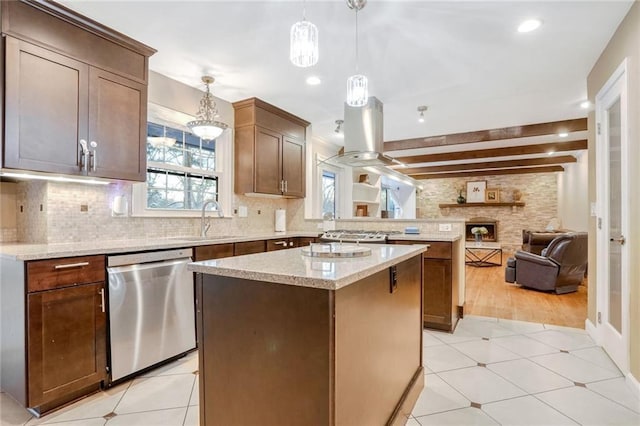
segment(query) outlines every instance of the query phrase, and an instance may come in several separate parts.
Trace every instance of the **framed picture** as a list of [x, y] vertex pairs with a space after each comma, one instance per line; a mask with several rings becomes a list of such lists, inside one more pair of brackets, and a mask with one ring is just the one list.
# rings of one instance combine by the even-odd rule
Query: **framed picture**
[[467, 198], [467, 203], [484, 203], [485, 201], [486, 181], [472, 181], [467, 183], [467, 188], [466, 192]]
[[500, 202], [500, 190], [498, 189], [486, 189], [485, 194], [485, 202], [488, 203], [496, 203]]

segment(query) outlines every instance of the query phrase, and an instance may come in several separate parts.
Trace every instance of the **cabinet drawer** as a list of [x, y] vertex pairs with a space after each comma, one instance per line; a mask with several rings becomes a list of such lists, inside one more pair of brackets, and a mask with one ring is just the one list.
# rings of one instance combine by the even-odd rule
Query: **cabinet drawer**
[[234, 256], [257, 253], [265, 252], [265, 243], [264, 239], [259, 241], [252, 241], [235, 243], [234, 252]]
[[100, 282], [105, 280], [105, 256], [84, 256], [82, 257], [77, 257], [53, 259], [37, 261], [32, 261], [27, 263], [27, 282], [28, 292], [33, 292], [47, 290], [79, 284]]
[[427, 251], [424, 255], [425, 258], [444, 259], [452, 259], [452, 243], [448, 242], [436, 242], [428, 241], [423, 243], [430, 245]]
[[228, 243], [226, 244], [221, 244], [205, 246], [199, 246], [195, 248], [195, 260], [198, 261], [213, 259], [217, 259], [227, 257], [232, 257], [234, 254], [234, 243]]
[[272, 251], [290, 248], [294, 248], [295, 244], [292, 238], [285, 238], [283, 239], [275, 239], [266, 241], [266, 251]]

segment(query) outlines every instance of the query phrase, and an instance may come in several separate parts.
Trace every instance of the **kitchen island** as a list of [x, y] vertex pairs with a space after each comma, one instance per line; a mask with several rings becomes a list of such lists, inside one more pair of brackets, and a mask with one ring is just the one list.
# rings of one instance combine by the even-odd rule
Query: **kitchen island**
[[327, 259], [304, 256], [301, 248], [193, 263], [188, 268], [198, 273], [196, 282], [200, 385], [200, 422], [204, 425], [253, 424], [276, 425], [298, 424], [329, 425], [365, 425], [404, 424], [425, 383], [422, 362], [422, 272], [424, 245], [369, 245], [371, 256], [346, 259]]

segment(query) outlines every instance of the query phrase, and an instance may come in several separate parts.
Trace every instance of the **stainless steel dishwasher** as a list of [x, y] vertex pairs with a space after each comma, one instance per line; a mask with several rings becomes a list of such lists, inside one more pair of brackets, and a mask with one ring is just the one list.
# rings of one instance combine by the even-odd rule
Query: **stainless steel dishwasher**
[[112, 382], [195, 348], [195, 320], [193, 274], [187, 271], [186, 266], [191, 260], [191, 249], [180, 249], [127, 255], [109, 256], [107, 266], [109, 284], [108, 297], [110, 328], [110, 361]]

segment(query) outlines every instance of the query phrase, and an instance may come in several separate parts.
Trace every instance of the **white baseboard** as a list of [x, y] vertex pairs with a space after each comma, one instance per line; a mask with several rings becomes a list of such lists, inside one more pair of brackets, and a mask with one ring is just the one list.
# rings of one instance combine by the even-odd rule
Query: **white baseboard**
[[601, 341], [600, 337], [599, 332], [596, 326], [587, 318], [585, 321], [585, 329], [588, 334], [596, 344], [601, 345]]
[[640, 382], [630, 373], [628, 373], [625, 378], [625, 381], [627, 384], [632, 390], [639, 399], [640, 397]]

